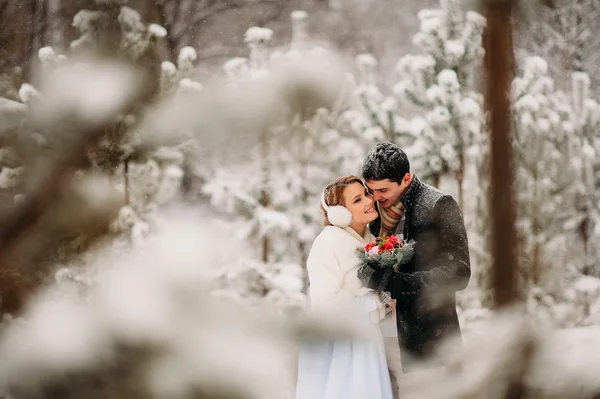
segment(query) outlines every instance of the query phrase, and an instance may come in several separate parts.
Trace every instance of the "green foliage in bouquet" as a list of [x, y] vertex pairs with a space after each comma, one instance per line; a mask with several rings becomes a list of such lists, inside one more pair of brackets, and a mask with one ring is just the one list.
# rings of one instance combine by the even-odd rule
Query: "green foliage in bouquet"
[[407, 263], [412, 257], [414, 253], [415, 240], [405, 241], [401, 241], [394, 235], [383, 238], [379, 237], [374, 241], [368, 244], [363, 248], [357, 250], [360, 261], [362, 266], [367, 266], [373, 269], [386, 269], [390, 268], [397, 272], [400, 265]]

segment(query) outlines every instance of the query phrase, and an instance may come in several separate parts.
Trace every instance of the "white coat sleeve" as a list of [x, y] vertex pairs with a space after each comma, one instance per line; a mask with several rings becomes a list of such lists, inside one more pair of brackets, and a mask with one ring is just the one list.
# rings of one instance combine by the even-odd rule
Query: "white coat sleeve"
[[343, 280], [340, 271], [338, 260], [335, 255], [333, 249], [319, 245], [320, 243], [315, 242], [307, 260], [307, 268], [309, 277], [310, 291], [311, 307], [318, 308], [333, 306], [344, 297], [348, 297], [342, 287]]

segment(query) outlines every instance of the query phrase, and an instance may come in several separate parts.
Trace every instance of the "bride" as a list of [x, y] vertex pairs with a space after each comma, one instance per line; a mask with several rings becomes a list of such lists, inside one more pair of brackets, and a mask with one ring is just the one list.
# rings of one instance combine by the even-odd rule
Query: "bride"
[[356, 249], [364, 246], [373, 239], [366, 226], [379, 216], [374, 208], [374, 202], [360, 178], [351, 175], [339, 178], [327, 185], [322, 196], [321, 207], [324, 217], [324, 228], [314, 241], [307, 262], [310, 286], [311, 313], [343, 311], [349, 316], [354, 316], [368, 331], [367, 338], [356, 338], [323, 342], [312, 342], [304, 344], [300, 352], [296, 393], [296, 399], [393, 399], [391, 385], [381, 333], [377, 324], [385, 313], [385, 307], [373, 291], [361, 285], [357, 273], [359, 267]]

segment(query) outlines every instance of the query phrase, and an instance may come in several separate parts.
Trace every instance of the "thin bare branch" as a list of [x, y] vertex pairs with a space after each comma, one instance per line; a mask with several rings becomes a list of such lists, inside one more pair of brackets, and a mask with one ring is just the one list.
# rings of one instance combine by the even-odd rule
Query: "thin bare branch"
[[192, 26], [203, 22], [207, 19], [221, 12], [231, 9], [241, 7], [245, 3], [242, 1], [237, 2], [229, 1], [223, 1], [225, 2], [220, 2], [210, 5], [206, 8], [197, 12], [194, 16], [192, 20]]
[[281, 0], [262, 0], [248, 1], [240, 0], [236, 1], [232, 0], [224, 0], [216, 2], [210, 2], [207, 7], [203, 9], [198, 11], [194, 16], [192, 20], [192, 24], [195, 25], [202, 22], [207, 19], [217, 14], [227, 10], [232, 9], [238, 8], [250, 5], [263, 4], [275, 4], [279, 6], [282, 4]]

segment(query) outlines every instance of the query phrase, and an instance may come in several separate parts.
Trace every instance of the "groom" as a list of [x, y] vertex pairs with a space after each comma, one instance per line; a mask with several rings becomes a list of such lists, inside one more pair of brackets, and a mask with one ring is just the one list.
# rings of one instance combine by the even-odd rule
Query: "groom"
[[[436, 364], [432, 356], [446, 338], [460, 336], [460, 328], [456, 308], [455, 293], [468, 285], [471, 273], [467, 237], [461, 210], [453, 198], [422, 182], [411, 171], [407, 156], [400, 147], [389, 142], [380, 142], [369, 151], [363, 166], [362, 175], [377, 204], [379, 217], [368, 226], [374, 236], [396, 235], [400, 239], [412, 239], [416, 242], [414, 255], [409, 262], [401, 266], [399, 272], [392, 275], [387, 284], [386, 289], [396, 301], [396, 320], [401, 358], [401, 368], [404, 373], [441, 365]], [[383, 272], [375, 271], [369, 283], [370, 288], [376, 288]], [[393, 376], [398, 378], [394, 365], [390, 365]]]

